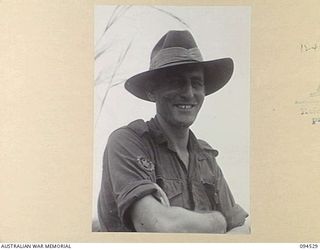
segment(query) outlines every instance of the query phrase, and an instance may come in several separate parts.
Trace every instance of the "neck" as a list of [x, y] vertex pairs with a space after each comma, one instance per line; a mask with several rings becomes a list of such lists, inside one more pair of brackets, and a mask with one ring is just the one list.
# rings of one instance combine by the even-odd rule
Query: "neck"
[[187, 127], [177, 127], [173, 126], [165, 121], [160, 115], [158, 115], [156, 116], [159, 123], [163, 130], [174, 146], [175, 147], [180, 150], [186, 150], [187, 148], [188, 141], [189, 137], [189, 128]]

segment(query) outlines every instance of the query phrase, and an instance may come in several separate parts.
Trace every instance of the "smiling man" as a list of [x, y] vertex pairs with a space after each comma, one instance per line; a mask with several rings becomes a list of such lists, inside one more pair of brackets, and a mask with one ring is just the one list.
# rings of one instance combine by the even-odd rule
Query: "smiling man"
[[98, 204], [98, 212], [101, 231], [179, 232], [208, 233], [224, 233], [243, 225], [248, 214], [235, 202], [231, 192], [216, 161], [218, 152], [204, 141], [197, 138], [189, 128], [194, 122], [206, 96], [215, 92], [224, 86], [232, 76], [233, 70], [233, 61], [229, 58], [225, 58], [208, 61], [204, 61], [194, 39], [189, 31], [170, 31], [161, 38], [152, 51], [149, 70], [129, 78], [125, 84], [125, 88], [135, 96], [144, 100], [154, 102], [156, 106], [156, 116], [149, 121], [137, 120], [115, 131], [110, 135], [104, 155], [102, 181]]

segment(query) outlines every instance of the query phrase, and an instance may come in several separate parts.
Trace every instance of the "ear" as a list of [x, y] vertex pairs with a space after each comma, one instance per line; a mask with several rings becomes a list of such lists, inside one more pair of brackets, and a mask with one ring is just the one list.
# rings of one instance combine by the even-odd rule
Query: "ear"
[[153, 102], [155, 102], [155, 98], [154, 94], [148, 91], [146, 92], [148, 93], [146, 93], [149, 100]]

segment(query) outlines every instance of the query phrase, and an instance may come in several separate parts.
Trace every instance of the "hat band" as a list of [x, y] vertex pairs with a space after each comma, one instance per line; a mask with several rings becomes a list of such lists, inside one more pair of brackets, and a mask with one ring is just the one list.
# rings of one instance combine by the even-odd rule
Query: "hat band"
[[203, 59], [199, 49], [195, 48], [187, 49], [179, 47], [170, 47], [172, 48], [167, 48], [163, 49], [155, 56], [151, 59], [150, 66], [150, 70], [156, 69], [168, 64], [186, 61], [203, 61]]

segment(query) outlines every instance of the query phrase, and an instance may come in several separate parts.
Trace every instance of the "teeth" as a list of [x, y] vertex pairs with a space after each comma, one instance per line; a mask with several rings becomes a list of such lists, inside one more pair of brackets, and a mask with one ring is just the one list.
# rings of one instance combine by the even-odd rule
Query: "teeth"
[[192, 105], [177, 105], [178, 108], [185, 109], [191, 109], [192, 107]]

